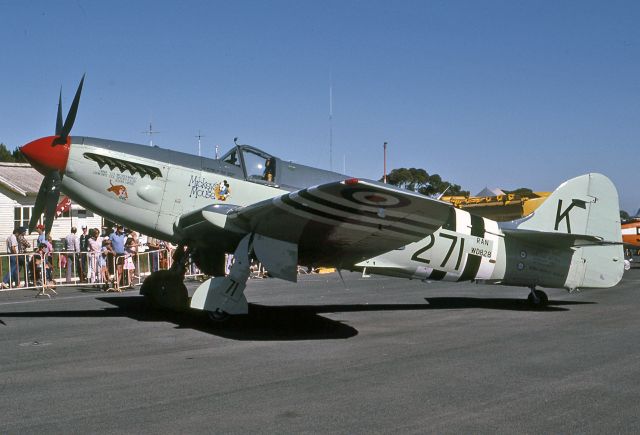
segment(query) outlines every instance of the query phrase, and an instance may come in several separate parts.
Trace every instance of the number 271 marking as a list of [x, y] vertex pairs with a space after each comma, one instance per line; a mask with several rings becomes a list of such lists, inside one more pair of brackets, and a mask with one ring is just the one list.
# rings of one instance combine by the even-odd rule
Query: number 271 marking
[[[440, 233], [439, 237], [450, 240], [451, 241], [447, 252], [440, 266], [440, 267], [444, 267], [451, 257], [451, 256], [457, 244], [459, 247], [457, 259], [454, 270], [458, 270], [460, 266], [463, 252], [465, 239], [462, 237], [460, 238], [454, 235]], [[412, 260], [425, 263], [430, 265], [430, 259], [420, 258], [419, 256], [433, 247], [435, 243], [435, 236], [432, 234], [428, 235], [429, 240], [425, 246], [414, 253], [411, 258]], [[460, 239], [460, 243], [458, 244], [458, 239]]]

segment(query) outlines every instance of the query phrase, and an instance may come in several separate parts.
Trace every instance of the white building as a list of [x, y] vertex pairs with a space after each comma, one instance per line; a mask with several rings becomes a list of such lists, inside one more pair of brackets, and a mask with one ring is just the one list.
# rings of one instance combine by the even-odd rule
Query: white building
[[[16, 227], [23, 226], [27, 227], [32, 213], [36, 198], [43, 176], [26, 163], [12, 163], [0, 162], [0, 253], [6, 253], [6, 239]], [[71, 226], [77, 226], [79, 236], [81, 225], [86, 225], [90, 228], [101, 228], [103, 224], [103, 218], [77, 205], [72, 203], [71, 210], [66, 212], [59, 218], [54, 220], [51, 234], [54, 240], [59, 240], [69, 234]], [[27, 237], [34, 247], [33, 241], [37, 238], [37, 231]], [[40, 216], [40, 224], [44, 218]]]

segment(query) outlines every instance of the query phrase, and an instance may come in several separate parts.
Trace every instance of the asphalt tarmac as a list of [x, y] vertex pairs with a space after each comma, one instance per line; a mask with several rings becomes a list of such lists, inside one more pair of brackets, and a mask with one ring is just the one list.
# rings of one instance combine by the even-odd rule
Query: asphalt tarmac
[[561, 290], [547, 290], [552, 304], [542, 311], [530, 311], [524, 301], [528, 291], [521, 288], [449, 283], [426, 283], [381, 277], [364, 279], [358, 274], [346, 274], [344, 285], [337, 274], [302, 276], [297, 286], [274, 279], [250, 281], [247, 293], [251, 315], [213, 326], [202, 314], [148, 311], [136, 289], [122, 294], [104, 293], [87, 288], [66, 288], [55, 299], [35, 299], [33, 291], [0, 292], [0, 433], [348, 433], [637, 433], [640, 429], [640, 270], [630, 270], [617, 288], [569, 294]]

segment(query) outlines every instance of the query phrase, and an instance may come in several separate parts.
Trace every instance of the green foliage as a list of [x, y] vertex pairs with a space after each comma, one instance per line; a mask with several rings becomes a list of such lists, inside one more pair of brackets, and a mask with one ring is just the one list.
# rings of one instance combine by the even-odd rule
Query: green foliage
[[527, 188], [517, 188], [519, 189], [511, 190], [502, 190], [507, 194], [513, 194], [522, 196], [526, 196], [530, 197], [533, 196], [533, 192], [531, 189]]
[[20, 151], [19, 148], [15, 148], [13, 152], [12, 151], [12, 156], [15, 162], [20, 163], [28, 163], [28, 162], [25, 157]]
[[0, 162], [9, 162], [11, 163], [20, 162], [20, 163], [25, 162], [26, 164], [27, 161], [17, 147], [14, 151], [10, 152], [4, 143], [0, 143]]
[[12, 155], [4, 144], [5, 143], [0, 143], [0, 162], [13, 162], [14, 160]]
[[620, 217], [622, 220], [626, 220], [630, 218], [630, 217], [629, 213], [624, 210], [620, 210]]
[[462, 190], [461, 186], [456, 184], [451, 183], [442, 179], [440, 175], [436, 174], [429, 175], [424, 169], [418, 168], [398, 168], [391, 171], [387, 176], [388, 183], [405, 189], [415, 191], [428, 196], [439, 195], [449, 187], [445, 194], [450, 195], [459, 195], [468, 196], [470, 192]]

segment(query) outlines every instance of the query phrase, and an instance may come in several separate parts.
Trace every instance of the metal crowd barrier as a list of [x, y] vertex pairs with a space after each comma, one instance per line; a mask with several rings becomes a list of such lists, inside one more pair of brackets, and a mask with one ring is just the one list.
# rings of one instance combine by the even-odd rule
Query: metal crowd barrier
[[[54, 289], [58, 287], [83, 285], [100, 287], [111, 286], [116, 290], [126, 287], [140, 285], [153, 271], [170, 269], [172, 262], [173, 251], [168, 249], [142, 251], [133, 256], [111, 256], [107, 265], [106, 281], [104, 276], [98, 268], [100, 253], [55, 251], [46, 256], [48, 261], [42, 261], [40, 253], [34, 252], [15, 254], [0, 254], [0, 283], [9, 282], [8, 287], [3, 284], [0, 290], [31, 289], [40, 289], [42, 294], [46, 294], [46, 290]], [[194, 263], [189, 260], [185, 277], [194, 279], [204, 276]], [[12, 262], [18, 267], [12, 268]]]

